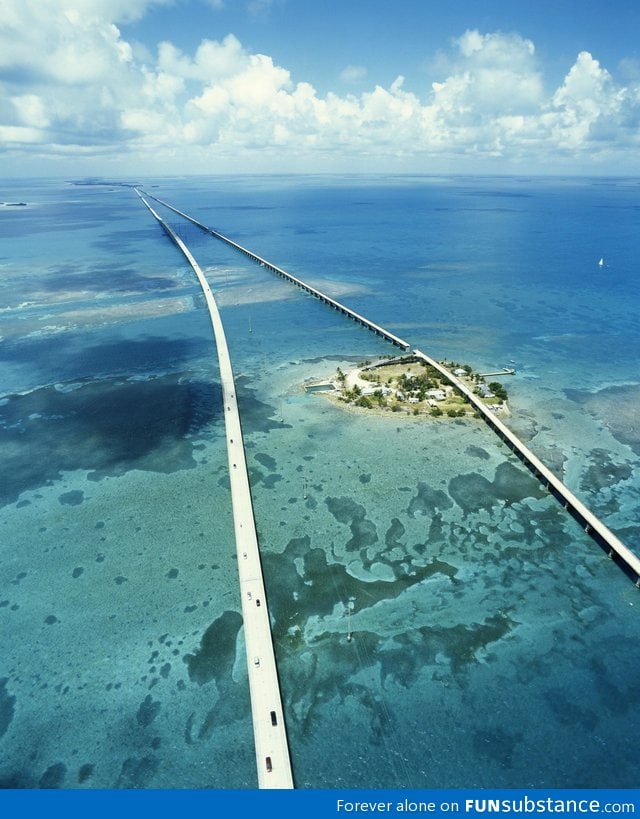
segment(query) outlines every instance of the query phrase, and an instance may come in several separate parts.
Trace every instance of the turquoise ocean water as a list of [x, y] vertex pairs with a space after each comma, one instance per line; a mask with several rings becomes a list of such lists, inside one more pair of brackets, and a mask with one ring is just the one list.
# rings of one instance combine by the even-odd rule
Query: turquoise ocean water
[[[640, 592], [482, 422], [369, 416], [344, 411], [301, 385], [395, 348], [165, 211], [206, 272], [220, 306], [236, 375], [295, 778], [298, 787], [636, 787], [640, 691]], [[34, 180], [6, 184], [0, 198], [26, 207], [0, 207], [0, 634], [0, 784], [4, 787], [125, 788], [252, 788], [256, 778], [216, 357], [206, 308], [192, 272], [129, 187]], [[518, 373], [507, 380], [514, 430], [629, 547], [640, 553], [640, 321], [640, 184], [638, 180], [382, 177], [169, 178], [135, 182], [367, 316], [434, 357], [455, 359], [483, 372], [513, 365]], [[351, 599], [353, 640], [347, 641], [346, 607]]]

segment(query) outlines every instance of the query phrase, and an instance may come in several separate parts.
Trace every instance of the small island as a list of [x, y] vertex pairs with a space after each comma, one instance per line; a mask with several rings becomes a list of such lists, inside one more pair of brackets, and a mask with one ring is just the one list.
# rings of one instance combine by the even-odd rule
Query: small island
[[[477, 414], [466, 398], [456, 387], [455, 383], [421, 359], [412, 355], [402, 357], [360, 362], [355, 368], [345, 372], [338, 367], [335, 377], [329, 381], [307, 385], [306, 390], [310, 392], [320, 392], [336, 403], [363, 410], [408, 414], [414, 416], [442, 417], [457, 418]], [[485, 376], [512, 375], [516, 371], [505, 368], [498, 373], [478, 374], [467, 364], [444, 361], [442, 363], [456, 379], [475, 392], [492, 411], [505, 415], [509, 414], [507, 391], [501, 383], [493, 381], [487, 383]]]

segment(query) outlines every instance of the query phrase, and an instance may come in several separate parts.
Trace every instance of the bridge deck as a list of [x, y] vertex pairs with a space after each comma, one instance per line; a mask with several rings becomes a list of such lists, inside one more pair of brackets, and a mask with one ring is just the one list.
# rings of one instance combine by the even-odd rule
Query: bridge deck
[[409, 350], [410, 344], [379, 325], [378, 325], [314, 287], [242, 246], [220, 233], [212, 229], [164, 201], [145, 192], [145, 195], [187, 220], [202, 230], [230, 246], [277, 275], [287, 280], [363, 326], [389, 342], [405, 350]]
[[233, 373], [222, 322], [212, 292], [198, 264], [184, 243], [153, 209], [138, 190], [136, 191], [145, 205], [188, 260], [202, 287], [209, 311], [217, 348], [222, 386], [229, 472], [242, 607], [259, 788], [293, 789], [293, 780], [285, 725], [258, 544]]

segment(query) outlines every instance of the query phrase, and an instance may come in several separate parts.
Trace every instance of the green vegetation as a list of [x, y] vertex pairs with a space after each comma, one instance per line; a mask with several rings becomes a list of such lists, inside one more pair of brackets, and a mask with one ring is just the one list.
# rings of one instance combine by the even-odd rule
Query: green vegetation
[[488, 384], [488, 387], [495, 396], [502, 401], [508, 401], [508, 395], [506, 390], [503, 385], [498, 382], [492, 382]]

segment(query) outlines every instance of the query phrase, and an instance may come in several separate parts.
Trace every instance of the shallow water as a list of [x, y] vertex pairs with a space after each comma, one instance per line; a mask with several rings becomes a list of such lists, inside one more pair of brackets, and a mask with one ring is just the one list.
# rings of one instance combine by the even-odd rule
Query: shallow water
[[[393, 353], [395, 348], [184, 223], [178, 228], [207, 274], [220, 304], [236, 376], [296, 784], [300, 787], [634, 787], [636, 780], [638, 590], [481, 422], [382, 417], [350, 412], [303, 388], [361, 360]], [[3, 209], [0, 430], [5, 468], [0, 484], [0, 614], [4, 642], [0, 670], [0, 777], [5, 787], [255, 787], [256, 779], [216, 361], [208, 318], [193, 275], [130, 189], [19, 182], [4, 198], [28, 202], [28, 208]], [[512, 365], [510, 425], [631, 548], [640, 549], [640, 454], [637, 435], [637, 216], [640, 188], [631, 180], [285, 178], [157, 180], [150, 190], [439, 358], [450, 357], [484, 371]]]

